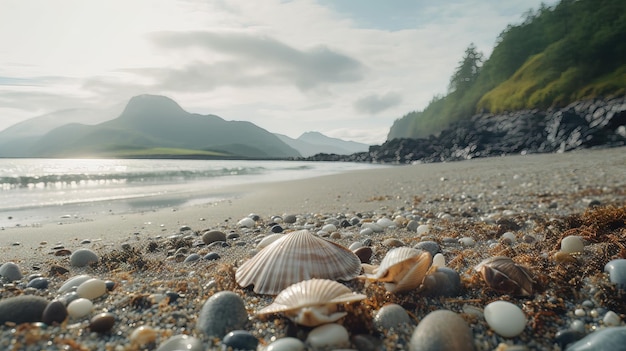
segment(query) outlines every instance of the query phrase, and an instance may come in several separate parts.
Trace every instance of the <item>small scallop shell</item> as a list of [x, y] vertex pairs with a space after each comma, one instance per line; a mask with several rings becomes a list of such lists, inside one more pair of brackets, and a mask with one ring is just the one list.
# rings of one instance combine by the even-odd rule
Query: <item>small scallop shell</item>
[[255, 293], [275, 295], [290, 285], [295, 283], [314, 278], [337, 280], [351, 280], [359, 274], [361, 269], [359, 258], [347, 248], [314, 235], [307, 230], [302, 230], [288, 234], [265, 247], [254, 256], [242, 264], [237, 270], [235, 276], [237, 282], [242, 288], [253, 284]]
[[365, 274], [369, 279], [385, 283], [385, 288], [390, 292], [405, 292], [419, 287], [422, 283], [432, 263], [432, 256], [428, 252], [408, 247], [399, 247], [391, 250], [384, 257], [379, 267], [375, 270], [374, 274]]
[[516, 263], [507, 257], [496, 256], [485, 259], [475, 267], [476, 271], [480, 272], [487, 285], [496, 290], [503, 293], [519, 295], [520, 296], [530, 296], [533, 292], [533, 285], [534, 281], [531, 277], [529, 270], [525, 267]]
[[334, 322], [346, 315], [346, 312], [336, 312], [338, 304], [353, 302], [365, 299], [365, 295], [353, 293], [350, 289], [340, 283], [326, 279], [311, 279], [291, 285], [278, 294], [273, 303], [257, 312], [257, 314], [268, 314], [282, 312], [288, 317], [296, 323], [307, 326], [316, 326], [321, 324]]

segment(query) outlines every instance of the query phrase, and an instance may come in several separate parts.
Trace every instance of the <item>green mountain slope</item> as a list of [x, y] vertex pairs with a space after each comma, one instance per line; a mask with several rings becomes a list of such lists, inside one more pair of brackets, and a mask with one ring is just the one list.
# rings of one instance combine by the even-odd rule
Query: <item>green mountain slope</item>
[[471, 44], [450, 80], [450, 89], [447, 95], [434, 98], [423, 111], [414, 111], [395, 121], [388, 135], [388, 140], [396, 138], [419, 138], [438, 133], [452, 122], [458, 121], [480, 112], [498, 112], [537, 108], [560, 107], [577, 100], [626, 95], [626, 9], [626, 2], [622, 0], [563, 0], [554, 7], [543, 6], [535, 11], [528, 11], [524, 23], [514, 26], [510, 25], [501, 33], [490, 57], [483, 64], [481, 56]]
[[122, 113], [118, 118], [92, 126], [77, 124], [71, 124], [56, 128], [39, 139], [29, 150], [29, 156], [54, 157], [148, 157], [159, 152], [176, 157], [184, 155], [195, 156], [216, 156], [240, 158], [282, 158], [299, 156], [298, 152], [288, 146], [271, 133], [249, 122], [226, 121], [217, 116], [192, 114], [185, 111], [174, 101], [163, 96], [143, 95], [132, 98]]

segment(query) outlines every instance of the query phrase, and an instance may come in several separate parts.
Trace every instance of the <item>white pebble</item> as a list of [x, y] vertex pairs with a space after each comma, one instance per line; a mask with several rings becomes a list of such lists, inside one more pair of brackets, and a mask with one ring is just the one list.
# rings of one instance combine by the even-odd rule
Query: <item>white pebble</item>
[[612, 311], [608, 311], [605, 315], [603, 319], [604, 324], [607, 326], [619, 326], [621, 322], [619, 315]]
[[80, 297], [92, 300], [98, 298], [106, 293], [106, 283], [102, 280], [95, 278], [93, 278], [86, 281], [79, 285], [76, 291]]
[[458, 240], [461, 245], [466, 246], [474, 246], [476, 242], [475, 241], [473, 238], [469, 237], [463, 237]]
[[337, 231], [337, 227], [333, 224], [326, 224], [320, 229], [323, 231], [329, 233], [336, 231]]
[[378, 219], [376, 223], [380, 226], [384, 228], [387, 228], [395, 225], [395, 223], [393, 221], [386, 217], [385, 217]]
[[570, 325], [570, 329], [581, 332], [585, 332], [585, 325], [583, 321], [581, 320], [574, 320]]
[[85, 298], [78, 298], [70, 303], [67, 307], [67, 311], [70, 317], [75, 318], [79, 318], [83, 317], [87, 315], [92, 311], [93, 307], [93, 303], [89, 300]]
[[149, 326], [141, 326], [133, 330], [129, 338], [132, 344], [142, 346], [149, 344], [155, 341], [157, 337], [157, 331]]
[[426, 235], [430, 232], [430, 225], [424, 224], [420, 225], [419, 225], [416, 230], [417, 235], [421, 236]]
[[341, 325], [334, 323], [327, 324], [317, 327], [310, 332], [306, 339], [306, 344], [310, 345], [313, 350], [330, 348], [329, 349], [341, 348], [350, 346], [349, 335], [346, 329]]
[[247, 217], [242, 219], [236, 224], [240, 227], [245, 228], [252, 228], [254, 227], [256, 223], [252, 218]]
[[304, 343], [298, 339], [293, 337], [285, 337], [277, 340], [273, 342], [267, 346], [266, 351], [305, 351], [306, 347]]
[[369, 236], [373, 234], [375, 232], [370, 228], [363, 228], [362, 230], [361, 228], [360, 235], [362, 235]]
[[582, 252], [584, 247], [584, 244], [582, 239], [578, 236], [567, 236], [561, 240], [561, 250], [562, 252], [571, 253], [575, 253]]
[[88, 275], [79, 275], [73, 277], [69, 279], [59, 288], [58, 292], [60, 293], [64, 293], [76, 287], [77, 287], [84, 282], [90, 279], [92, 279], [92, 277]]
[[490, 328], [503, 337], [514, 337], [520, 334], [525, 328], [527, 321], [526, 317], [521, 309], [517, 306], [509, 302], [503, 301], [496, 301], [485, 306], [484, 311], [485, 320], [486, 320]]
[[578, 317], [582, 317], [586, 315], [586, 313], [584, 309], [581, 309], [579, 308], [574, 311], [574, 315]]
[[445, 262], [445, 258], [443, 254], [439, 253], [438, 253], [433, 257], [433, 261], [432, 265], [434, 266], [441, 267], [446, 267]]
[[509, 242], [512, 244], [514, 244], [516, 241], [516, 237], [514, 233], [510, 232], [506, 232], [502, 234], [501, 239]]

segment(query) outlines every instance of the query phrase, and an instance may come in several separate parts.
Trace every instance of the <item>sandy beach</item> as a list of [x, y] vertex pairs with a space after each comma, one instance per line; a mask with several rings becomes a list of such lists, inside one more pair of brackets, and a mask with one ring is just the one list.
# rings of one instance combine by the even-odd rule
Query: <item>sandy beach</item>
[[[520, 300], [506, 294], [506, 299], [524, 306], [529, 320], [536, 322], [530, 311], [560, 289], [547, 283], [551, 273], [536, 271], [559, 265], [551, 258], [568, 221], [563, 219], [585, 213], [592, 205], [622, 208], [626, 203], [626, 148], [581, 151], [563, 154], [523, 155], [471, 160], [461, 162], [411, 165], [345, 173], [302, 180], [255, 184], [221, 189], [212, 191], [237, 195], [233, 199], [186, 207], [122, 215], [116, 214], [30, 227], [7, 228], [0, 232], [0, 263], [11, 261], [19, 265], [25, 276], [39, 272], [46, 276], [53, 264], [69, 268], [69, 274], [50, 277], [50, 288], [44, 291], [28, 292], [53, 300], [57, 294], [55, 290], [69, 277], [79, 274], [97, 275], [117, 283], [118, 287], [95, 305], [97, 310], [116, 310], [122, 297], [133, 293], [150, 294], [159, 289], [152, 285], [139, 283], [146, 275], [155, 281], [189, 279], [183, 311], [190, 315], [185, 326], [176, 325], [161, 333], [148, 349], [154, 349], [168, 337], [181, 333], [193, 335], [209, 347], [211, 342], [194, 328], [196, 316], [204, 301], [216, 291], [206, 287], [207, 282], [218, 277], [220, 273], [209, 263], [186, 264], [169, 257], [165, 248], [147, 256], [165, 263], [160, 272], [142, 272], [129, 268], [122, 274], [123, 266], [110, 269], [99, 267], [74, 268], [69, 266], [68, 258], [54, 256], [55, 245], [71, 251], [87, 247], [103, 257], [127, 243], [143, 253], [149, 241], [161, 242], [187, 226], [198, 235], [202, 230], [211, 229], [238, 234], [240, 244], [225, 248], [210, 248], [221, 255], [220, 264], [237, 265], [246, 260], [260, 237], [271, 234], [268, 224], [273, 216], [295, 215], [299, 220], [293, 224], [282, 223], [286, 231], [308, 228], [315, 233], [330, 219], [360, 217], [374, 222], [381, 218], [398, 219], [396, 225], [370, 236], [374, 253], [371, 264], [377, 264], [392, 247], [384, 244], [386, 239], [396, 239], [409, 247], [426, 240], [438, 242], [447, 261], [461, 276], [463, 287], [455, 298], [433, 298], [430, 307], [421, 305], [425, 298], [411, 294], [400, 295], [386, 294], [383, 300], [366, 304], [372, 317], [381, 303], [398, 302], [416, 319], [415, 324], [430, 310], [440, 307], [461, 312], [466, 298], [479, 308], [500, 296], [492, 291], [476, 291], [476, 287], [485, 288], [472, 274], [472, 267], [492, 254], [505, 255], [529, 264], [539, 286], [536, 295]], [[527, 327], [521, 337], [503, 338], [492, 333], [484, 321], [464, 314], [474, 333], [476, 349], [492, 349], [500, 344], [521, 345], [529, 349], [560, 349], [554, 340], [556, 331], [565, 328], [574, 314], [571, 309], [591, 299], [587, 288], [580, 287], [575, 301], [561, 301], [562, 316], [547, 318], [542, 326]], [[100, 339], [113, 350], [144, 349], [128, 341], [130, 333], [136, 326], [152, 322], [146, 320], [129, 323], [124, 319], [113, 327], [115, 332]], [[273, 332], [260, 330], [268, 320], [251, 317], [249, 329], [265, 346], [277, 337], [291, 333], [279, 317], [271, 319]], [[243, 297], [249, 312], [272, 300], [268, 297], [258, 298], [251, 290], [233, 286], [233, 281], [221, 283], [218, 278], [216, 289], [233, 288]], [[405, 345], [395, 349], [405, 349], [414, 325], [407, 332], [396, 331], [393, 338], [380, 330], [376, 335], [382, 349], [387, 349], [400, 339]], [[339, 229], [335, 241], [345, 246], [364, 239], [358, 226]], [[95, 337], [60, 327], [46, 329], [49, 334], [60, 333], [82, 345], [88, 345]], [[519, 242], [529, 235], [538, 243], [502, 246], [497, 237], [502, 231], [512, 231]], [[409, 216], [431, 227], [430, 234], [421, 237], [405, 227]], [[250, 214], [256, 214], [261, 218], [254, 229], [240, 229], [236, 223]], [[580, 261], [597, 254], [596, 243], [587, 241], [585, 255], [575, 257]], [[19, 337], [3, 327], [0, 332], [4, 344]], [[352, 286], [371, 296], [373, 287], [353, 282]], [[5, 286], [1, 294], [4, 298], [22, 294]], [[606, 311], [620, 304], [592, 300]], [[477, 243], [467, 247], [459, 244], [459, 238], [470, 237]], [[207, 253], [207, 247], [189, 247], [189, 252]], [[89, 324], [85, 321], [72, 321], [81, 328]], [[171, 312], [157, 307], [154, 314]], [[589, 319], [587, 328], [591, 328], [597, 320]], [[132, 288], [119, 280], [133, 281]], [[541, 261], [529, 257], [531, 250]], [[363, 349], [354, 343], [347, 348]], [[352, 337], [358, 332], [347, 327]], [[562, 224], [549, 226], [553, 219]], [[515, 222], [508, 228], [502, 223]], [[622, 317], [626, 310], [616, 311]], [[161, 282], [161, 286], [177, 286]]]

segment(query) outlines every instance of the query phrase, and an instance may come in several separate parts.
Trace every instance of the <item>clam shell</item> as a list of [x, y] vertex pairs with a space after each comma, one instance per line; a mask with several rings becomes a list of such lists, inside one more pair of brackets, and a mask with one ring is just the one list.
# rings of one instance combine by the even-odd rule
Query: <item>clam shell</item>
[[346, 312], [336, 312], [337, 304], [347, 303], [359, 301], [365, 299], [366, 295], [353, 293], [350, 289], [340, 283], [331, 280], [323, 279], [312, 279], [293, 284], [280, 292], [275, 299], [273, 303], [257, 312], [259, 315], [283, 312], [296, 323], [308, 326], [316, 326], [321, 324], [334, 322], [346, 315]]
[[288, 234], [265, 247], [254, 256], [242, 264], [237, 270], [235, 276], [237, 282], [242, 288], [253, 284], [255, 293], [275, 295], [290, 285], [302, 281], [317, 278], [335, 280], [351, 280], [359, 274], [361, 269], [359, 258], [347, 248], [314, 235], [307, 230], [302, 230]]
[[485, 259], [475, 267], [476, 271], [480, 272], [487, 285], [496, 290], [505, 293], [509, 293], [521, 296], [529, 296], [533, 294], [533, 287], [534, 281], [528, 268], [522, 265], [515, 263], [511, 258], [500, 256], [496, 256]]
[[385, 283], [385, 288], [391, 292], [402, 292], [414, 289], [421, 285], [432, 263], [432, 258], [430, 253], [413, 248], [407, 247], [399, 247], [391, 250], [384, 257], [380, 265], [373, 274], [365, 274], [369, 279]]

